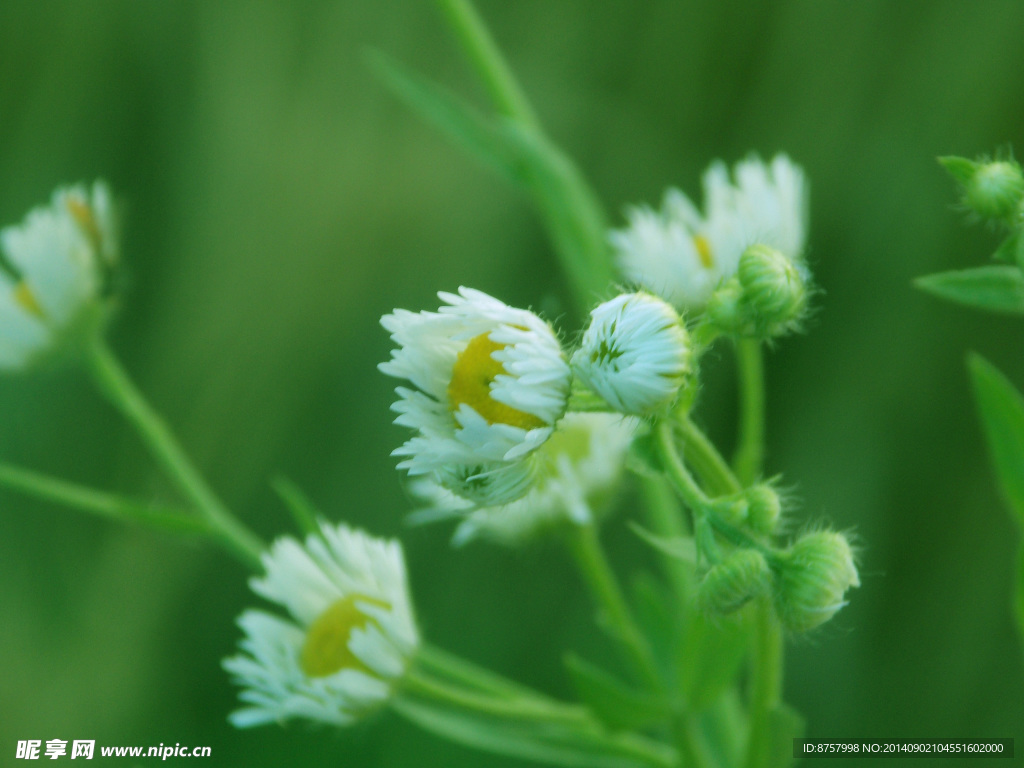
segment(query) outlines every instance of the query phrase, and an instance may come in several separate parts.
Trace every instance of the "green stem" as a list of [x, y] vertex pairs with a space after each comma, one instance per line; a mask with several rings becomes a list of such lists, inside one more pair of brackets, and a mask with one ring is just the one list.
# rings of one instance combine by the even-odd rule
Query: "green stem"
[[[666, 539], [674, 540], [692, 535], [683, 512], [672, 490], [661, 477], [642, 476], [641, 482], [648, 522], [653, 532]], [[661, 557], [661, 561], [665, 576], [672, 586], [676, 601], [677, 610], [683, 610], [692, 595], [693, 580], [691, 568], [677, 557]]]
[[777, 560], [779, 556], [775, 549], [725, 520], [715, 510], [714, 503], [699, 486], [685, 465], [676, 445], [673, 425], [665, 420], [657, 426], [659, 458], [667, 474], [683, 501], [694, 513], [699, 522], [704, 520], [729, 542], [739, 547], [757, 549], [770, 561]]
[[744, 765], [748, 768], [767, 768], [769, 761], [771, 714], [781, 701], [782, 687], [783, 642], [781, 628], [776, 618], [770, 600], [761, 597], [756, 606], [756, 632], [753, 639], [750, 687], [750, 728]]
[[687, 711], [675, 714], [672, 724], [672, 730], [682, 762], [682, 766], [686, 768], [707, 768], [715, 764], [703, 736], [699, 729], [697, 721], [692, 712]]
[[136, 429], [154, 457], [187, 498], [194, 503], [214, 533], [228, 550], [253, 569], [260, 569], [260, 556], [264, 549], [263, 543], [228, 510], [209, 487], [189, 459], [159, 415], [154, 411], [105, 343], [99, 340], [90, 348], [88, 358], [91, 372], [97, 385], [110, 401]]
[[649, 645], [637, 626], [612, 569], [606, 558], [594, 525], [574, 526], [574, 531], [568, 538], [570, 550], [584, 579], [598, 606], [603, 610], [605, 618], [638, 676], [646, 684], [654, 690], [660, 690], [663, 686], [659, 672]]
[[688, 464], [693, 467], [705, 486], [714, 497], [738, 493], [742, 490], [742, 486], [728, 464], [703, 432], [688, 418], [680, 418], [675, 426], [682, 443], [683, 451]]
[[207, 521], [188, 516], [185, 512], [165, 507], [147, 504], [131, 499], [79, 485], [67, 481], [6, 464], [0, 464], [0, 485], [30, 495], [106, 518], [128, 523], [136, 523], [157, 529], [179, 533], [209, 536], [214, 534]]
[[443, 703], [495, 716], [520, 720], [534, 720], [554, 722], [588, 723], [590, 719], [584, 707], [546, 701], [542, 699], [505, 699], [461, 688], [446, 681], [434, 677], [414, 668], [408, 670], [403, 680], [405, 690]]
[[740, 389], [740, 418], [738, 439], [733, 464], [737, 477], [745, 487], [756, 481], [762, 470], [764, 447], [764, 432], [765, 410], [763, 357], [760, 342], [753, 339], [739, 339], [736, 349]]
[[426, 669], [446, 677], [453, 681], [478, 690], [511, 699], [526, 697], [542, 697], [540, 693], [462, 658], [434, 646], [423, 644], [417, 653], [417, 659]]
[[468, 0], [438, 0], [439, 5], [471, 65], [481, 79], [490, 97], [499, 111], [522, 124], [537, 129], [539, 125], [531, 107], [490, 35], [485, 25]]

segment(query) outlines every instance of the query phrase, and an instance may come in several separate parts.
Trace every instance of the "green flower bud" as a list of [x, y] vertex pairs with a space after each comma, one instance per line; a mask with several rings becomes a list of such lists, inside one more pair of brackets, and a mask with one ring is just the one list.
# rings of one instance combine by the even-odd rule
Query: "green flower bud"
[[698, 596], [700, 604], [706, 612], [727, 613], [737, 610], [750, 600], [767, 592], [773, 577], [764, 556], [756, 550], [743, 549], [729, 555], [724, 561], [712, 567], [705, 576], [699, 587]]
[[778, 579], [775, 599], [778, 615], [785, 626], [793, 632], [802, 632], [815, 628], [831, 618], [846, 603], [844, 596], [847, 589], [860, 585], [851, 549], [845, 536], [828, 530], [805, 535], [782, 555], [783, 559], [776, 565]]
[[939, 158], [939, 161], [961, 186], [964, 194], [963, 201], [966, 206], [986, 220], [999, 220], [1011, 222], [1020, 215], [1020, 207], [1024, 198], [1024, 175], [1019, 164], [1012, 160], [1003, 160], [976, 162], [960, 157], [951, 156]]
[[742, 305], [743, 291], [737, 279], [734, 278], [721, 285], [711, 296], [706, 306], [706, 315], [709, 321], [717, 328], [727, 333], [742, 333], [747, 323], [744, 314]]
[[759, 533], [768, 534], [775, 532], [781, 516], [782, 503], [778, 493], [769, 485], [761, 484], [748, 489], [745, 494], [747, 505], [747, 523], [751, 528]]
[[778, 250], [764, 244], [755, 244], [745, 250], [739, 262], [738, 276], [742, 292], [742, 303], [757, 336], [776, 336], [790, 330], [798, 322], [806, 307], [807, 295], [805, 280], [796, 264]]

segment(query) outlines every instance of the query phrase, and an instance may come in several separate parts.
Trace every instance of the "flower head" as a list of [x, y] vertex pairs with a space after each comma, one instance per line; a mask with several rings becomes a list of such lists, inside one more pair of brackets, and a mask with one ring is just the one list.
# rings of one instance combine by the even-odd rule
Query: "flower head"
[[90, 190], [81, 185], [57, 189], [49, 206], [33, 209], [22, 223], [0, 229], [0, 338], [0, 369], [21, 369], [63, 346], [96, 317], [108, 272], [118, 260], [118, 242], [115, 212], [108, 186], [98, 180]]
[[423, 522], [453, 518], [461, 520], [452, 542], [459, 545], [475, 539], [487, 539], [508, 545], [518, 545], [546, 530], [569, 524], [587, 524], [620, 485], [625, 465], [626, 453], [640, 424], [636, 419], [605, 413], [569, 413], [561, 420], [550, 439], [532, 456], [532, 481], [526, 495], [510, 503], [500, 504], [473, 503], [446, 490], [431, 479], [422, 479], [413, 484], [413, 492], [429, 506], [416, 513], [414, 519]]
[[703, 214], [679, 189], [667, 190], [660, 212], [641, 206], [628, 211], [629, 227], [611, 232], [610, 236], [621, 270], [628, 279], [666, 299], [682, 310], [702, 309], [716, 287], [735, 273], [742, 253], [750, 244], [761, 243], [772, 246], [794, 261], [801, 257], [806, 227], [806, 185], [802, 171], [784, 155], [777, 155], [768, 165], [753, 157], [738, 163], [733, 169], [732, 178], [723, 162], [710, 165], [703, 178], [705, 205]]
[[591, 312], [591, 323], [583, 337], [581, 345], [572, 358], [572, 367], [578, 376], [619, 412], [637, 415], [651, 414], [664, 409], [674, 402], [690, 368], [690, 347], [686, 329], [677, 312], [666, 301], [642, 292], [621, 295], [598, 306]]
[[320, 534], [310, 534], [304, 544], [290, 537], [279, 538], [262, 558], [266, 574], [249, 582], [254, 592], [285, 607], [291, 617], [285, 618], [258, 610], [246, 610], [237, 622], [246, 634], [240, 645], [242, 653], [223, 662], [224, 667], [245, 690], [239, 696], [248, 706], [233, 713], [229, 720], [239, 728], [302, 718], [345, 726], [387, 701], [395, 682], [402, 677], [419, 641], [409, 599], [403, 554], [398, 541], [377, 539], [343, 525], [321, 524]]
[[439, 293], [445, 304], [436, 312], [415, 313], [397, 309], [380, 320], [399, 347], [392, 351], [392, 359], [378, 366], [385, 374], [410, 381], [416, 389], [396, 388], [400, 398], [392, 407], [399, 414], [394, 423], [410, 427], [417, 433], [393, 454], [404, 458], [397, 466], [413, 475], [433, 474], [442, 482], [453, 476], [478, 479], [491, 477], [507, 463], [522, 460], [546, 441], [565, 410], [572, 377], [560, 343], [549, 325], [531, 312], [510, 307], [481, 292], [461, 287], [458, 294]]
[[844, 535], [831, 531], [819, 531], [802, 536], [784, 555], [782, 563], [776, 566], [777, 574], [776, 608], [783, 623], [788, 629], [797, 632], [809, 631], [827, 621], [846, 604], [845, 593], [850, 587], [860, 587], [860, 582], [851, 547]]

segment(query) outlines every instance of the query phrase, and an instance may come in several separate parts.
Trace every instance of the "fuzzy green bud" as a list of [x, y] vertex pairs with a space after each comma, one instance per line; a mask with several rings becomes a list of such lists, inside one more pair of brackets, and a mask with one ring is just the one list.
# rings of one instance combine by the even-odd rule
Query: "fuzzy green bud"
[[804, 632], [823, 624], [847, 603], [843, 598], [847, 590], [860, 584], [851, 548], [843, 535], [828, 530], [808, 534], [797, 541], [782, 557], [775, 567], [778, 578], [775, 599], [777, 612], [784, 625], [791, 631]]
[[747, 504], [747, 523], [754, 530], [765, 535], [774, 533], [781, 517], [782, 503], [778, 493], [769, 485], [761, 484], [748, 489], [745, 493]]
[[750, 600], [767, 592], [772, 582], [772, 574], [763, 555], [756, 550], [742, 549], [731, 554], [721, 562], [710, 569], [699, 586], [698, 597], [700, 604], [705, 611], [715, 613], [729, 613], [738, 609]]
[[709, 299], [705, 310], [708, 320], [717, 328], [727, 333], [742, 333], [746, 324], [742, 305], [743, 291], [738, 280], [734, 278], [721, 285], [712, 295]]
[[939, 158], [939, 161], [960, 185], [963, 191], [963, 201], [966, 206], [986, 220], [1012, 221], [1020, 215], [1020, 209], [1024, 195], [1024, 175], [1019, 164], [1012, 160], [999, 160], [988, 162], [975, 162], [962, 157], [951, 156]]
[[798, 322], [806, 307], [807, 295], [805, 280], [796, 264], [778, 250], [764, 244], [755, 244], [745, 250], [739, 262], [738, 277], [742, 292], [742, 301], [754, 329], [754, 336], [775, 336], [790, 330]]

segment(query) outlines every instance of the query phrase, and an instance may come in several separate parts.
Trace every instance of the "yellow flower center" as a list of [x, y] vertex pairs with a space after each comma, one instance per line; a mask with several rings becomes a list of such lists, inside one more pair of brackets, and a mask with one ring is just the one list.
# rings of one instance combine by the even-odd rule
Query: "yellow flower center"
[[68, 211], [87, 237], [94, 249], [99, 250], [102, 242], [102, 236], [94, 214], [89, 205], [84, 201], [74, 197], [68, 197], [66, 203]]
[[386, 608], [390, 607], [386, 602], [357, 594], [352, 594], [335, 602], [313, 621], [307, 632], [300, 659], [302, 670], [310, 677], [325, 677], [347, 668], [369, 672], [365, 664], [352, 653], [348, 646], [352, 630], [364, 627], [375, 620], [357, 607], [356, 602], [363, 602]]
[[699, 259], [701, 263], [705, 268], [710, 269], [714, 266], [714, 261], [711, 246], [707, 238], [702, 235], [695, 235], [693, 240], [697, 253]]
[[463, 403], [469, 405], [490, 424], [500, 423], [525, 429], [530, 429], [545, 426], [544, 422], [535, 416], [494, 400], [490, 393], [491, 386], [497, 375], [506, 373], [503, 363], [493, 358], [493, 353], [502, 349], [506, 346], [492, 341], [488, 334], [484, 333], [473, 338], [459, 355], [453, 367], [451, 379], [447, 390], [451, 411], [457, 411]]
[[13, 288], [13, 297], [16, 303], [24, 309], [28, 313], [38, 318], [43, 319], [45, 314], [32, 291], [25, 281], [21, 281]]

